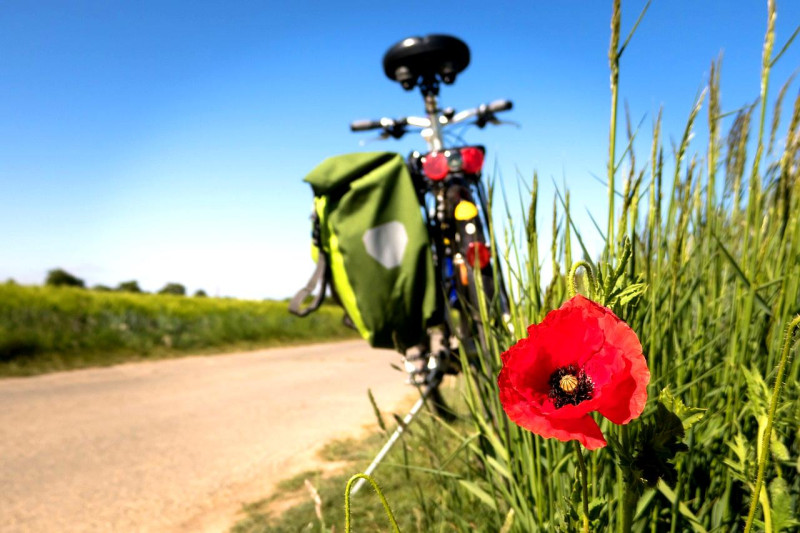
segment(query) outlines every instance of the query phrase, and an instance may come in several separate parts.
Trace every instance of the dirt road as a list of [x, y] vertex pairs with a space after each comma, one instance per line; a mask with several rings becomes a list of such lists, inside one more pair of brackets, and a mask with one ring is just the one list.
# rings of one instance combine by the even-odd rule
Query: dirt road
[[242, 503], [266, 496], [275, 482], [310, 467], [316, 451], [326, 440], [355, 433], [375, 419], [365, 391], [371, 387], [379, 405], [388, 411], [412, 391], [403, 381], [403, 376], [388, 365], [399, 360], [395, 352], [371, 350], [363, 341], [276, 349], [214, 357], [195, 357], [68, 372], [29, 378], [0, 380], [0, 532], [105, 532], [162, 531], [171, 532], [224, 531], [231, 525]]

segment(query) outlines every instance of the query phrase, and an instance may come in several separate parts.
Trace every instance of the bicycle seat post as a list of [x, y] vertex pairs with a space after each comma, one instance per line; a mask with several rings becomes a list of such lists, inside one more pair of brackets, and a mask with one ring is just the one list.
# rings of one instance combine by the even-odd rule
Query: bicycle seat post
[[431, 151], [441, 151], [443, 148], [441, 125], [439, 119], [439, 113], [437, 97], [439, 87], [438, 82], [434, 77], [424, 81], [419, 85], [424, 99], [426, 113], [430, 121], [430, 136], [425, 138], [429, 144]]

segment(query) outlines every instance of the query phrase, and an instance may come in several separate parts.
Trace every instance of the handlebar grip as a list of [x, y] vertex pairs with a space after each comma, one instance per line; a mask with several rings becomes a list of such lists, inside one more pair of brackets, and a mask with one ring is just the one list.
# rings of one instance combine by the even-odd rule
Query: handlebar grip
[[351, 123], [350, 126], [351, 131], [365, 131], [369, 130], [378, 129], [382, 127], [381, 122], [376, 120], [358, 120]]
[[495, 112], [506, 111], [512, 109], [513, 103], [509, 100], [497, 100], [488, 104], [487, 109], [491, 112]]

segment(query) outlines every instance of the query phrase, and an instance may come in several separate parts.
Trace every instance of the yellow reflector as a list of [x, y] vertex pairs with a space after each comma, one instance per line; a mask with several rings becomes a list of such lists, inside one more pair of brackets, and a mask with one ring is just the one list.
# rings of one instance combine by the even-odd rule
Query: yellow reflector
[[463, 200], [456, 206], [454, 214], [457, 220], [462, 221], [470, 220], [476, 217], [478, 213], [476, 206], [473, 203]]

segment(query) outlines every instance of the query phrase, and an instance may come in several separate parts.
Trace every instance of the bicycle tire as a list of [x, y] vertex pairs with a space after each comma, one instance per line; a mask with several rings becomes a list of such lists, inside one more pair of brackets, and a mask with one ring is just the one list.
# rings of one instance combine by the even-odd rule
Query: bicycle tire
[[[478, 353], [488, 354], [488, 344], [487, 329], [498, 315], [496, 305], [500, 304], [502, 313], [502, 302], [506, 301], [498, 292], [505, 292], [501, 277], [496, 284], [494, 267], [489, 263], [483, 266], [477, 264], [469, 265], [467, 259], [467, 249], [470, 243], [477, 243], [489, 249], [489, 245], [486, 227], [479, 214], [472, 219], [459, 221], [454, 213], [459, 202], [468, 202], [475, 206], [480, 205], [480, 211], [487, 220], [486, 206], [480, 190], [481, 184], [465, 182], [455, 184], [455, 192], [449, 192], [450, 199], [448, 212], [452, 212], [451, 219], [455, 229], [455, 242], [462, 260], [459, 266], [460, 271], [457, 277], [456, 284], [459, 302], [461, 328], [460, 337], [462, 342], [477, 341], [480, 346]], [[483, 302], [490, 325], [485, 323], [480, 311]], [[477, 194], [473, 194], [472, 187], [476, 189]], [[476, 280], [480, 278], [480, 285]]]

